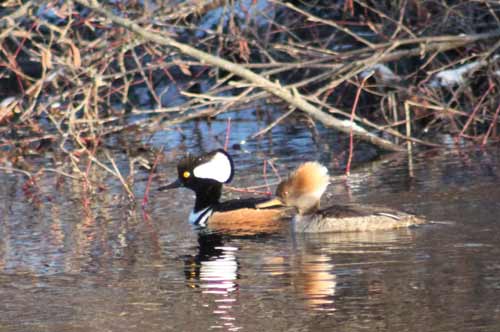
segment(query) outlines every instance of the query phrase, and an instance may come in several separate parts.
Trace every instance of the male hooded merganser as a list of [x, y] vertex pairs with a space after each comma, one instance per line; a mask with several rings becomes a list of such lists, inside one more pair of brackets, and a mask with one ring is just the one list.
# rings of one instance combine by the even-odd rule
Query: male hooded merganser
[[350, 232], [384, 230], [400, 228], [425, 223], [423, 219], [410, 214], [382, 207], [370, 206], [355, 204], [334, 205], [324, 208], [319, 208], [320, 199], [329, 183], [329, 177], [327, 168], [316, 162], [306, 162], [300, 166], [285, 180], [278, 185], [276, 192], [276, 199], [256, 205], [261, 208], [282, 203], [286, 206], [293, 206], [298, 210], [298, 214], [293, 218], [294, 232], [307, 233]]
[[223, 184], [231, 181], [234, 174], [234, 165], [231, 157], [222, 148], [200, 156], [187, 156], [177, 164], [178, 178], [173, 183], [159, 188], [160, 190], [185, 187], [194, 191], [196, 196], [195, 205], [189, 216], [189, 222], [195, 225], [203, 227], [207, 226], [212, 230], [235, 233], [242, 235], [248, 235], [273, 232], [277, 231], [285, 225], [282, 219], [286, 217], [289, 210], [282, 205], [274, 207], [268, 204], [268, 208], [257, 209], [255, 205], [269, 200], [265, 198], [258, 198], [238, 199], [220, 202]]

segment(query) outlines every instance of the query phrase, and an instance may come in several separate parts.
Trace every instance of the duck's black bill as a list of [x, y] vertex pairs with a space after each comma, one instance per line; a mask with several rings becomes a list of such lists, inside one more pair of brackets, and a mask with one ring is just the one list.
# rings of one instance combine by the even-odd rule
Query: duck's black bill
[[173, 182], [169, 184], [158, 188], [158, 190], [167, 190], [181, 187], [183, 185], [179, 178]]

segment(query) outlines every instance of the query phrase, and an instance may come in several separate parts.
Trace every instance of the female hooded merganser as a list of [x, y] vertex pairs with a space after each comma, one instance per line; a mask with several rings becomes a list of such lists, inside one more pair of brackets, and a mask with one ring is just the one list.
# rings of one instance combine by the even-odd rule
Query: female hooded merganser
[[295, 207], [299, 212], [293, 219], [294, 232], [305, 233], [350, 232], [385, 230], [412, 226], [426, 222], [422, 219], [410, 214], [386, 208], [354, 204], [334, 205], [324, 208], [319, 208], [320, 199], [329, 183], [329, 177], [327, 168], [316, 162], [305, 162], [285, 180], [278, 185], [276, 192], [276, 199], [256, 205], [260, 208], [281, 204]]
[[194, 191], [196, 196], [195, 205], [189, 216], [189, 222], [195, 225], [203, 227], [207, 226], [212, 230], [235, 233], [239, 235], [249, 235], [274, 232], [282, 228], [286, 224], [282, 221], [288, 214], [289, 209], [283, 208], [282, 204], [273, 207], [270, 203], [267, 208], [257, 209], [255, 205], [269, 200], [265, 198], [260, 198], [237, 199], [223, 202], [219, 201], [221, 196], [223, 184], [231, 181], [234, 174], [234, 165], [231, 157], [222, 148], [197, 157], [188, 155], [177, 164], [178, 179], [168, 185], [158, 188], [161, 190], [185, 187]]

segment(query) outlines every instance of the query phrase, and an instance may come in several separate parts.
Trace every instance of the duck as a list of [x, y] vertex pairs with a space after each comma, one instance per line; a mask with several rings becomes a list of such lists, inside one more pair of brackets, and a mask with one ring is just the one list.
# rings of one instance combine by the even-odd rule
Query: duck
[[318, 162], [306, 162], [301, 165], [277, 186], [275, 198], [257, 205], [258, 208], [281, 205], [295, 208], [297, 212], [292, 220], [293, 231], [297, 233], [323, 233], [356, 232], [390, 230], [400, 228], [406, 228], [426, 223], [423, 218], [407, 213], [384, 207], [356, 204], [335, 204], [324, 208], [320, 208], [320, 200], [328, 185], [330, 179], [327, 168]]
[[268, 197], [237, 199], [220, 202], [223, 185], [231, 182], [234, 176], [234, 163], [232, 158], [224, 149], [217, 149], [198, 156], [188, 155], [179, 161], [177, 165], [177, 179], [169, 184], [158, 188], [158, 190], [168, 190], [178, 188], [187, 188], [195, 192], [195, 202], [188, 218], [189, 223], [200, 228], [207, 228], [214, 231], [239, 235], [254, 235], [262, 233], [275, 233], [284, 227], [283, 219], [290, 218], [290, 209], [282, 204], [277, 205], [269, 204], [264, 208], [257, 208], [257, 205], [265, 201], [269, 201]]

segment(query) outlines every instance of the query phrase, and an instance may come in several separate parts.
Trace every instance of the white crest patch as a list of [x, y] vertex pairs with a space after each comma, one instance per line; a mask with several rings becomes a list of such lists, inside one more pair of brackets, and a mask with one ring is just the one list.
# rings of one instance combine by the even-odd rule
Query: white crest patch
[[206, 223], [208, 219], [212, 213], [212, 209], [209, 207], [206, 208], [201, 210], [197, 212], [191, 211], [191, 212], [189, 216], [189, 223], [194, 224], [192, 225], [206, 226]]
[[194, 176], [198, 178], [211, 179], [215, 180], [222, 183], [226, 183], [231, 179], [233, 171], [231, 161], [227, 155], [222, 152], [216, 152], [212, 158], [209, 161], [194, 168], [193, 171]]
[[328, 176], [328, 169], [323, 165], [317, 162], [311, 162], [317, 165], [317, 172], [322, 176]]

